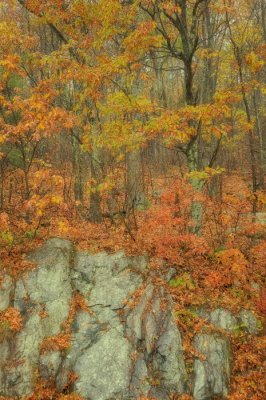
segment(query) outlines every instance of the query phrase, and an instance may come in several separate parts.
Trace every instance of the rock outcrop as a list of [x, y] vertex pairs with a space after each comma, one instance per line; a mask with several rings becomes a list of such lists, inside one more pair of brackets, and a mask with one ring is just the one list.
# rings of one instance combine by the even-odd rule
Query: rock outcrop
[[[86, 252], [77, 252], [69, 241], [58, 239], [50, 239], [39, 249], [28, 257], [37, 264], [36, 268], [24, 274], [22, 278], [14, 283], [9, 276], [4, 275], [0, 287], [0, 312], [4, 312], [10, 308], [18, 310], [22, 318], [22, 329], [13, 331], [9, 326], [0, 326], [0, 396], [8, 396], [19, 399], [32, 393], [36, 384], [36, 377], [56, 386], [59, 392], [66, 390], [76, 392], [86, 400], [114, 400], [139, 399], [143, 397], [166, 400], [177, 394], [193, 392], [195, 400], [204, 400], [211, 399], [215, 396], [226, 397], [229, 389], [231, 362], [231, 352], [229, 339], [220, 333], [200, 333], [195, 336], [194, 347], [204, 357], [195, 359], [193, 374], [187, 373], [182, 346], [182, 338], [173, 314], [171, 299], [163, 287], [154, 286], [147, 276], [147, 259], [143, 257], [128, 257], [122, 252], [111, 255], [104, 253], [93, 255]], [[221, 309], [209, 313], [199, 311], [205, 319], [221, 329], [232, 331], [240, 324], [244, 325], [248, 332], [256, 335], [258, 328], [256, 319], [250, 312], [243, 310], [237, 318], [227, 311]], [[73, 310], [73, 298], [78, 295], [83, 301], [83, 306]], [[77, 378], [69, 381], [71, 375]]]
[[207, 334], [201, 333], [195, 337], [194, 344], [195, 349], [201, 354], [203, 355], [204, 359], [196, 359], [194, 362], [194, 382], [193, 395], [195, 399], [200, 400], [212, 399], [214, 395], [224, 398], [228, 395], [228, 391], [230, 379], [230, 344], [228, 339], [218, 334]]

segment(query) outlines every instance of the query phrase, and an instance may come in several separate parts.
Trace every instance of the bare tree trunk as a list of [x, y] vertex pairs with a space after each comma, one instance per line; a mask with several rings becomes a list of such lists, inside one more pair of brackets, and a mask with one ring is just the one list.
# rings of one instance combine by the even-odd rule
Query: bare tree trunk
[[264, 40], [266, 43], [266, 2], [265, 0], [261, 0], [261, 13], [262, 21], [262, 25]]
[[259, 141], [259, 187], [263, 190], [265, 186], [264, 181], [265, 168], [264, 145], [264, 141], [259, 112], [258, 105], [258, 101], [257, 97], [258, 95], [257, 91], [255, 91], [253, 97], [254, 106], [256, 122], [256, 129]]
[[100, 159], [98, 150], [94, 144], [93, 149], [93, 150], [91, 154], [91, 178], [93, 182], [93, 186], [92, 190], [90, 194], [90, 201], [88, 218], [91, 222], [96, 223], [101, 223], [103, 219], [102, 215], [101, 206], [101, 196], [97, 186], [98, 186], [101, 180], [101, 175], [102, 175]]
[[[215, 86], [214, 67], [213, 62], [211, 57], [207, 57], [207, 58], [204, 62], [203, 77], [202, 81], [201, 96], [201, 103], [208, 103], [212, 101], [215, 90]], [[207, 6], [204, 13], [204, 17], [202, 21], [203, 29], [203, 44], [206, 50], [210, 50], [214, 49], [214, 42], [213, 38], [212, 29], [211, 19], [209, 7]]]
[[0, 197], [0, 209], [3, 210], [4, 208], [4, 194], [5, 178], [5, 174], [3, 165], [1, 163], [1, 176]]
[[[155, 84], [155, 97], [160, 108], [167, 109], [168, 103], [167, 98], [167, 94], [163, 74], [162, 67], [159, 63], [156, 57], [157, 57], [156, 52], [152, 51], [150, 53], [155, 74], [156, 81]], [[167, 157], [165, 149], [162, 145], [162, 141], [160, 137], [158, 137], [153, 140], [152, 145], [153, 148], [154, 162], [156, 166], [156, 172], [163, 172], [165, 164], [165, 160]]]
[[[248, 100], [246, 92], [243, 71], [243, 64], [242, 66], [243, 61], [241, 55], [240, 49], [235, 41], [233, 36], [229, 19], [228, 14], [226, 14], [226, 19], [227, 25], [229, 30], [230, 38], [233, 48], [235, 57], [237, 64], [240, 84], [243, 103], [245, 108], [246, 118], [249, 125], [252, 126], [252, 120], [251, 111]], [[250, 155], [250, 163], [252, 182], [252, 189], [254, 200], [253, 198], [252, 210], [254, 214], [257, 212], [257, 182], [256, 159], [254, 143], [254, 136], [252, 127], [248, 131], [248, 139]]]
[[140, 149], [132, 152], [128, 153], [127, 158], [127, 213], [130, 213], [132, 210], [143, 207], [145, 206], [144, 183], [143, 173], [142, 168], [142, 157]]
[[[127, 154], [126, 164], [127, 170], [127, 180], [126, 184], [127, 194], [127, 199], [126, 208], [127, 214], [134, 213], [134, 210], [138, 208], [145, 208], [144, 179], [144, 175], [142, 159], [142, 148], [138, 148], [128, 153]], [[132, 95], [136, 97], [141, 94], [142, 86], [142, 82], [139, 76], [137, 76], [132, 86]], [[136, 114], [132, 117], [136, 119], [141, 119], [142, 117]]]
[[82, 169], [82, 165], [81, 152], [80, 145], [74, 138], [73, 149], [73, 162], [74, 182], [74, 192], [75, 200], [81, 202], [79, 203], [83, 204], [83, 198], [84, 200], [83, 192], [83, 188]]

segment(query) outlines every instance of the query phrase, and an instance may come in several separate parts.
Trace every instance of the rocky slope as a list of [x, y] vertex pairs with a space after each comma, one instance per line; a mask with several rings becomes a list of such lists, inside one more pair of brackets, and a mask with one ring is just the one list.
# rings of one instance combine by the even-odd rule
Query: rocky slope
[[[22, 320], [22, 329], [12, 329], [12, 324], [2, 318], [0, 322], [0, 395], [21, 398], [32, 393], [37, 381], [43, 379], [47, 385], [56, 385], [59, 392], [72, 391], [89, 400], [119, 400], [149, 398], [167, 400], [174, 394], [191, 393], [196, 400], [212, 399], [216, 396], [222, 398], [227, 395], [230, 384], [230, 374], [232, 363], [229, 338], [221, 331], [213, 332], [205, 330], [194, 337], [194, 349], [203, 356], [194, 358], [193, 372], [186, 368], [182, 345], [182, 337], [173, 317], [171, 300], [163, 287], [154, 286], [147, 276], [147, 260], [143, 257], [126, 257], [123, 252], [112, 255], [104, 253], [93, 255], [86, 252], [77, 252], [69, 241], [58, 239], [50, 239], [39, 249], [30, 255], [30, 260], [38, 264], [36, 268], [24, 274], [22, 278], [14, 283], [8, 275], [3, 275], [0, 290], [0, 309], [2, 317], [10, 310], [19, 310]], [[244, 310], [236, 317], [228, 311], [219, 309], [211, 312], [199, 310], [199, 314], [215, 326], [229, 332], [241, 325], [252, 334], [257, 334], [257, 321], [251, 312]]]

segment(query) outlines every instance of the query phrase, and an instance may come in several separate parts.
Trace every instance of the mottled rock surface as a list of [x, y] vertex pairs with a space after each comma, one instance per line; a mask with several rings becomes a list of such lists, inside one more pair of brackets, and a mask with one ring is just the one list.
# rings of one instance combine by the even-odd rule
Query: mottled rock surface
[[[236, 316], [223, 309], [210, 311], [200, 310], [199, 314], [218, 329], [220, 333], [200, 332], [194, 338], [194, 349], [202, 356], [195, 357], [193, 372], [187, 373], [182, 346], [182, 338], [175, 320], [172, 301], [165, 289], [154, 285], [148, 273], [146, 257], [128, 257], [122, 252], [110, 255], [106, 253], [93, 255], [83, 251], [77, 252], [71, 242], [55, 238], [47, 241], [41, 248], [30, 254], [29, 259], [37, 264], [36, 268], [25, 273], [16, 283], [8, 275], [3, 275], [0, 280], [0, 312], [4, 313], [10, 306], [20, 311], [24, 327], [18, 332], [9, 331], [8, 325], [0, 328], [0, 360], [0, 396], [10, 396], [18, 399], [33, 392], [37, 373], [48, 385], [51, 381], [60, 392], [66, 389], [77, 393], [87, 400], [119, 400], [138, 399], [143, 396], [159, 400], [168, 400], [182, 393], [193, 393], [195, 400], [207, 400], [217, 396], [225, 398], [229, 389], [231, 362], [230, 341], [222, 332], [232, 333], [240, 328], [251, 334], [258, 334], [258, 323], [251, 311], [243, 310]], [[65, 347], [59, 344], [43, 349], [43, 343], [59, 339], [68, 333], [69, 345]], [[78, 295], [83, 299], [84, 307], [79, 307], [71, 317], [73, 298]], [[78, 378], [71, 383], [68, 377], [72, 374]], [[138, 297], [133, 296], [138, 289]]]
[[234, 315], [230, 311], [220, 308], [209, 312], [203, 309], [197, 310], [196, 313], [201, 317], [216, 327], [225, 331], [232, 333], [236, 333], [241, 330], [245, 331], [250, 334], [258, 334], [259, 330], [259, 323], [257, 319], [253, 313], [249, 310], [241, 310], [238, 314]]
[[228, 339], [218, 334], [205, 334], [204, 333], [196, 335], [194, 342], [194, 348], [204, 357], [201, 359], [196, 359], [194, 362], [194, 382], [193, 395], [196, 400], [204, 400], [211, 399], [215, 396], [226, 397], [228, 392], [230, 377], [230, 344]]
[[11, 293], [14, 286], [11, 277], [7, 275], [3, 275], [5, 276], [0, 277], [0, 311], [4, 311], [9, 306], [10, 302]]

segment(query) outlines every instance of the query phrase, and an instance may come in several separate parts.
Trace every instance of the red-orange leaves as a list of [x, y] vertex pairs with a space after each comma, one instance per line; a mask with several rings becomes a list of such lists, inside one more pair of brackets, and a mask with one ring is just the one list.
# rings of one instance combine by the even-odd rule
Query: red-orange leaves
[[266, 288], [261, 288], [259, 293], [259, 297], [258, 298], [256, 302], [255, 300], [255, 303], [257, 307], [258, 312], [264, 315], [266, 315]]
[[248, 278], [248, 263], [244, 256], [239, 249], [227, 249], [229, 250], [218, 251], [214, 256], [215, 266], [215, 270], [211, 270], [206, 273], [205, 284], [207, 286], [215, 288], [221, 288], [225, 286], [237, 285], [238, 286], [247, 282]]
[[70, 347], [71, 338], [71, 334], [66, 333], [68, 334], [60, 334], [56, 336], [49, 337], [44, 339], [41, 346], [41, 352], [43, 353], [51, 351], [60, 351], [65, 350]]
[[135, 30], [123, 41], [123, 45], [128, 56], [132, 61], [136, 60], [143, 55], [152, 47], [154, 48], [159, 46], [162, 42], [161, 37], [155, 33], [156, 23], [153, 21], [146, 21], [138, 24]]
[[239, 249], [232, 249], [234, 248], [222, 251], [221, 251], [216, 255], [218, 263], [224, 268], [222, 269], [226, 270], [227, 269], [229, 274], [231, 274], [232, 279], [235, 283], [238, 281], [242, 282], [246, 282], [248, 278], [248, 263], [244, 256]]
[[13, 307], [9, 307], [7, 310], [0, 312], [0, 335], [6, 332], [6, 331], [10, 331], [17, 332], [21, 330], [22, 326], [22, 318], [20, 314], [19, 310]]
[[211, 288], [222, 288], [223, 286], [227, 286], [232, 284], [232, 282], [230, 274], [223, 271], [211, 271], [209, 272], [208, 272], [206, 277], [205, 280], [205, 285]]

